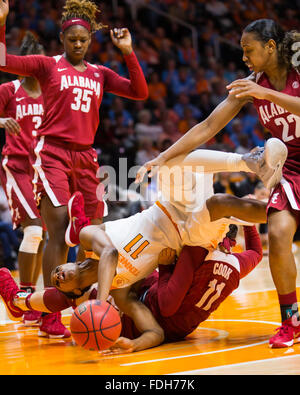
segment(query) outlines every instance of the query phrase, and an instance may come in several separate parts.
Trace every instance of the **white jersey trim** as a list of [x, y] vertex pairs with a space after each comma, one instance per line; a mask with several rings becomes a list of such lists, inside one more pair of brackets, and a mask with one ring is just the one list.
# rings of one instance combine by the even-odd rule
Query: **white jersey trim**
[[292, 189], [290, 184], [289, 183], [286, 179], [282, 178], [280, 182], [283, 187], [286, 194], [290, 203], [292, 208], [299, 211], [300, 209], [297, 203]]
[[38, 142], [34, 150], [34, 152], [36, 156], [36, 160], [34, 164], [33, 165], [34, 171], [35, 169], [35, 174], [34, 178], [32, 182], [33, 184], [33, 188], [36, 200], [37, 201], [38, 201], [38, 197], [36, 193], [37, 189], [37, 185], [38, 177], [40, 177], [46, 192], [52, 203], [55, 207], [57, 207], [61, 206], [60, 202], [57, 199], [53, 191], [50, 186], [45, 174], [42, 168], [42, 162], [40, 154], [43, 148], [44, 144], [44, 136], [42, 136]]
[[52, 58], [56, 61], [57, 64], [59, 62], [62, 57], [62, 55], [57, 55]]
[[14, 94], [15, 93], [16, 94], [19, 89], [21, 85], [21, 84], [20, 80], [15, 80], [13, 81], [12, 82], [14, 86], [15, 90]]
[[3, 168], [6, 174], [6, 186], [5, 186], [8, 198], [8, 201], [10, 208], [12, 220], [14, 217], [13, 201], [12, 194], [12, 190], [14, 190], [19, 201], [20, 202], [30, 218], [32, 219], [36, 219], [37, 217], [26, 200], [15, 179], [10, 171], [7, 166], [8, 160], [8, 156], [5, 156], [5, 157], [2, 163]]
[[234, 255], [230, 254], [226, 254], [218, 250], [214, 250], [214, 251], [208, 253], [208, 254], [205, 259], [205, 261], [215, 261], [219, 262], [226, 263], [232, 266], [239, 272], [240, 272], [240, 265], [239, 261]]

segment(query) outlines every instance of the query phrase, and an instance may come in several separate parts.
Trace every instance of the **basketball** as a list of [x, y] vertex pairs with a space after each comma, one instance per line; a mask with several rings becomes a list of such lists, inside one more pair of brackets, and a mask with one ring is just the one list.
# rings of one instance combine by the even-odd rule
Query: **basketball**
[[99, 351], [107, 349], [118, 339], [121, 331], [121, 323], [119, 314], [115, 308], [110, 304], [106, 302], [101, 302], [97, 300], [91, 300], [83, 303], [78, 306], [73, 313], [70, 322], [70, 328], [73, 339], [77, 345], [89, 350], [97, 350]]

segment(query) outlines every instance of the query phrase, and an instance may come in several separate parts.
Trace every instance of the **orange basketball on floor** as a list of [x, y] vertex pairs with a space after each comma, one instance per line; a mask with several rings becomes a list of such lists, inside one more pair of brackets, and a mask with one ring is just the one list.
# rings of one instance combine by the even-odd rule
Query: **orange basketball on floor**
[[104, 350], [109, 348], [117, 339], [120, 335], [121, 329], [121, 323], [119, 314], [115, 308], [110, 304], [106, 302], [101, 302], [98, 300], [91, 300], [83, 303], [78, 306], [73, 313], [70, 322], [70, 327], [72, 336], [77, 345], [89, 350]]

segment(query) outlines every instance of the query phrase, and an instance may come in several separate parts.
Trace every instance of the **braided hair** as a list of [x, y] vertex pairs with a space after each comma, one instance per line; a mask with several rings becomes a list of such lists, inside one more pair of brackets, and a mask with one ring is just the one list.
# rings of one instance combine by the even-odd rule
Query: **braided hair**
[[96, 18], [97, 14], [101, 12], [95, 3], [89, 0], [67, 0], [65, 6], [63, 7], [64, 11], [62, 14], [62, 24], [74, 18], [78, 18], [82, 19], [86, 21], [90, 24], [91, 28], [91, 32], [94, 33], [99, 30], [107, 26], [97, 22]]
[[275, 41], [277, 47], [278, 53], [278, 60], [279, 64], [285, 66], [289, 70], [293, 68], [300, 72], [300, 58], [298, 61], [298, 57], [300, 57], [300, 33], [296, 31], [291, 31], [285, 32], [278, 23], [273, 20], [269, 19], [259, 19], [249, 24], [244, 30], [245, 33], [251, 33], [255, 34], [257, 40], [258, 40], [265, 44], [271, 39]]

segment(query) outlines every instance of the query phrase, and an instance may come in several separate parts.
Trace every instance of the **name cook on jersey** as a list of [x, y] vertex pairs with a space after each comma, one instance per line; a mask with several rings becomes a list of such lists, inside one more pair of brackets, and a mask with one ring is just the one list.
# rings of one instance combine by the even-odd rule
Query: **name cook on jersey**
[[88, 89], [95, 92], [96, 96], [100, 97], [101, 90], [101, 86], [99, 81], [96, 81], [91, 79], [87, 77], [79, 76], [80, 77], [74, 76], [70, 76], [62, 75], [61, 78], [61, 88], [60, 90], [62, 91], [71, 87], [78, 87]]

